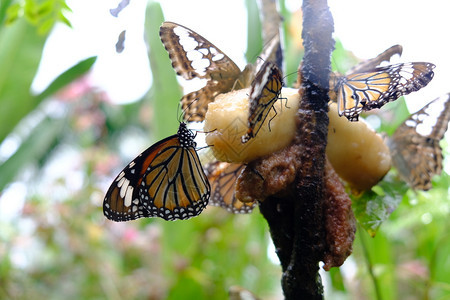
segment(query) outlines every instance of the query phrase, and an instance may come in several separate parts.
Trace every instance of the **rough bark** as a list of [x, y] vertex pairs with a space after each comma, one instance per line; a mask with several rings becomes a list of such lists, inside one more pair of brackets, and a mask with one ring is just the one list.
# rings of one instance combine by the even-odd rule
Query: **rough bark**
[[[282, 286], [286, 299], [323, 299], [323, 293], [318, 264], [323, 258], [326, 251], [324, 219], [324, 190], [325, 154], [328, 120], [327, 112], [329, 75], [331, 71], [330, 58], [334, 45], [331, 35], [333, 30], [333, 21], [326, 0], [303, 0], [303, 29], [302, 36], [304, 41], [305, 53], [302, 65], [300, 69], [301, 85], [299, 92], [301, 96], [301, 102], [297, 116], [297, 135], [292, 145], [284, 150], [277, 153], [265, 161], [260, 161], [249, 167], [258, 170], [259, 175], [267, 181], [266, 187], [286, 187], [274, 196], [267, 197], [260, 205], [261, 212], [267, 220], [270, 230], [283, 270]], [[261, 172], [261, 167], [270, 164], [269, 162], [280, 162], [278, 166], [271, 165], [272, 173]], [[288, 183], [292, 178], [294, 183]]]

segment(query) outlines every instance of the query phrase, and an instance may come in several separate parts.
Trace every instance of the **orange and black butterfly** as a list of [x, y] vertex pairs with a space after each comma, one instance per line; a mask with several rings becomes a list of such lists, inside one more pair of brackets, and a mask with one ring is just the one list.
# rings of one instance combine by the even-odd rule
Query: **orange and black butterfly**
[[208, 203], [211, 189], [207, 178], [203, 170], [196, 149], [195, 136], [187, 127], [185, 123], [181, 123], [177, 133], [158, 142], [147, 149], [126, 166], [115, 179], [109, 188], [104, 199], [103, 208], [104, 215], [109, 219], [115, 221], [124, 221], [133, 220], [143, 217], [160, 217], [167, 220], [187, 219], [199, 215]]
[[439, 144], [448, 128], [448, 124], [450, 120], [450, 94], [448, 94], [434, 100], [417, 112], [413, 114], [403, 123], [398, 127], [392, 136], [388, 140], [388, 144], [390, 148], [393, 164], [402, 178], [414, 189], [428, 190], [432, 187], [431, 182], [432, 176], [441, 174], [443, 157], [441, 148]]
[[273, 106], [276, 101], [280, 98], [281, 91], [283, 84], [283, 80], [281, 72], [275, 63], [268, 61], [266, 61], [263, 65], [253, 81], [252, 81], [249, 98], [249, 106], [248, 129], [247, 133], [241, 137], [242, 143], [246, 143], [258, 133], [267, 117], [271, 109], [275, 109]]
[[[430, 63], [424, 62], [401, 63], [387, 66], [373, 67], [374, 63], [380, 63], [384, 59], [379, 59], [383, 54], [374, 59], [369, 61], [370, 63], [351, 70], [350, 73], [343, 76], [332, 74], [330, 80], [330, 86], [331, 94], [335, 95], [338, 106], [338, 112], [341, 117], [343, 115], [351, 121], [357, 121], [361, 112], [381, 107], [387, 103], [395, 100], [402, 96], [421, 89], [427, 85], [433, 78], [435, 65]], [[392, 47], [385, 51], [392, 50]]]
[[[206, 113], [208, 104], [213, 101], [218, 94], [229, 92], [233, 90], [248, 87], [255, 77], [255, 67], [257, 71], [259, 66], [248, 64], [243, 71], [225, 54], [222, 51], [200, 35], [186, 27], [172, 22], [164, 22], [160, 29], [160, 36], [161, 40], [169, 54], [174, 70], [187, 81], [195, 78], [206, 79], [206, 85], [199, 90], [190, 93], [184, 96], [181, 100], [182, 108], [185, 113], [185, 120], [194, 121], [203, 121]], [[263, 52], [263, 60], [272, 56], [279, 44], [279, 38], [275, 37], [267, 46]]]
[[242, 164], [220, 162], [216, 161], [208, 164], [205, 167], [205, 171], [211, 184], [211, 196], [209, 205], [221, 207], [232, 213], [238, 214], [241, 213], [250, 213], [258, 203], [255, 202], [243, 202], [237, 199], [235, 193], [236, 181], [246, 165]]

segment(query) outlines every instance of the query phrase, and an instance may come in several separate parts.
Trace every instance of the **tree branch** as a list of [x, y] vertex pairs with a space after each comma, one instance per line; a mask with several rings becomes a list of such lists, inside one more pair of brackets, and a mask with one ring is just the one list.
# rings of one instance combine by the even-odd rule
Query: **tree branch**
[[301, 101], [297, 117], [297, 135], [292, 145], [274, 156], [278, 156], [287, 161], [293, 161], [295, 168], [295, 183], [285, 190], [282, 197], [271, 196], [261, 203], [260, 210], [269, 223], [270, 231], [283, 269], [282, 286], [286, 299], [321, 299], [323, 295], [318, 264], [323, 258], [325, 250], [325, 233], [323, 212], [325, 157], [325, 151], [327, 140], [328, 117], [327, 112], [329, 75], [331, 71], [330, 64], [330, 58], [334, 45], [331, 35], [333, 30], [333, 21], [326, 0], [303, 0], [303, 29], [302, 36], [304, 40], [305, 54], [300, 72], [302, 83], [300, 90]]
[[267, 221], [283, 271], [282, 286], [286, 299], [320, 299], [324, 296], [318, 272], [319, 261], [326, 261], [326, 269], [340, 265], [350, 253], [354, 234], [354, 221], [349, 199], [330, 164], [327, 168], [327, 190], [325, 194], [325, 153], [328, 129], [328, 93], [331, 55], [334, 45], [332, 38], [333, 22], [326, 0], [303, 0], [303, 29], [302, 36], [304, 40], [305, 54], [299, 73], [301, 85], [299, 91], [301, 101], [296, 116], [296, 135], [291, 145], [266, 157], [249, 163], [238, 178], [236, 189], [241, 198], [260, 201], [260, 210]]

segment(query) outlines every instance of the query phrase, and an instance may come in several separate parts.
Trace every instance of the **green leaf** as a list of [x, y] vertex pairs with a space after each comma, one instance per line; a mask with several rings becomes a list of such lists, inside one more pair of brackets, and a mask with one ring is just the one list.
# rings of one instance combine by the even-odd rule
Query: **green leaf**
[[63, 13], [60, 13], [59, 16], [59, 20], [66, 25], [71, 28], [72, 28], [72, 25], [69, 20], [65, 17]]
[[59, 21], [66, 24], [70, 27], [70, 23], [67, 18], [63, 14], [64, 11], [71, 11], [64, 0], [49, 0], [41, 1], [31, 0], [17, 1], [18, 3], [11, 4], [14, 0], [7, 0], [4, 5], [0, 3], [0, 25], [4, 22], [9, 25], [15, 22], [19, 19], [24, 19], [38, 29], [39, 34], [47, 34], [51, 29], [55, 23]]
[[42, 3], [37, 7], [37, 12], [40, 17], [47, 16], [45, 15], [50, 15], [52, 12], [54, 7], [53, 6], [53, 1], [46, 1]]
[[8, 0], [2, 5], [0, 5], [0, 25], [3, 25], [3, 21], [5, 20], [5, 24], [8, 25], [12, 24], [15, 21], [19, 18], [19, 14], [22, 8], [20, 4], [18, 3], [11, 5], [12, 0]]
[[55, 23], [55, 20], [52, 18], [47, 18], [40, 23], [38, 27], [38, 34], [45, 34], [49, 32], [53, 27]]
[[248, 63], [255, 63], [258, 54], [261, 52], [262, 48], [263, 42], [261, 34], [262, 30], [262, 27], [259, 14], [259, 9], [257, 4], [255, 0], [246, 0], [247, 13], [248, 23], [247, 34], [248, 38], [247, 43], [247, 50], [245, 56]]
[[60, 75], [40, 94], [36, 96], [37, 103], [41, 101], [55, 93], [82, 75], [89, 71], [95, 62], [98, 57], [90, 57], [78, 63], [64, 72]]
[[[383, 230], [380, 230], [376, 237], [371, 237], [359, 226], [358, 226], [354, 248], [355, 255], [363, 255], [366, 263], [367, 270], [371, 280], [372, 281], [370, 285], [365, 285], [361, 283], [364, 287], [366, 296], [372, 295], [371, 296], [366, 299], [398, 299], [397, 294], [397, 285], [395, 273], [396, 268], [395, 263], [395, 259], [393, 256], [392, 242], [388, 238]], [[362, 266], [362, 260], [360, 260], [359, 272], [364, 273]]]
[[65, 119], [56, 119], [46, 118], [41, 122], [31, 131], [26, 140], [22, 142], [18, 150], [6, 161], [0, 165], [0, 192], [4, 189], [6, 185], [12, 181], [21, 171], [23, 167], [36, 162], [49, 153], [51, 149], [55, 144], [55, 142], [63, 131]]
[[409, 187], [406, 184], [397, 180], [396, 181], [390, 172], [378, 185], [358, 196], [351, 195], [355, 215], [358, 221], [371, 236], [375, 236], [376, 233], [380, 225], [387, 220], [391, 213], [397, 208]]
[[20, 20], [8, 27], [4, 27], [0, 33], [0, 59], [1, 63], [0, 74], [0, 111], [0, 119], [2, 123], [0, 127], [0, 142], [5, 138], [24, 116], [34, 109], [39, 104], [31, 94], [30, 89], [31, 85], [40, 61], [42, 51], [46, 37], [38, 34], [33, 26], [27, 24], [25, 20]]
[[358, 59], [350, 52], [346, 49], [340, 40], [337, 40], [335, 44], [335, 49], [332, 54], [331, 62], [332, 66], [332, 70], [340, 73], [343, 74], [348, 70], [354, 66], [358, 64]]
[[2, 0], [4, 1], [0, 2], [0, 26], [2, 26], [7, 15], [7, 13], [12, 2], [12, 0]]
[[153, 83], [150, 92], [147, 97], [153, 101], [153, 108], [155, 112], [153, 120], [153, 124], [155, 128], [155, 138], [160, 139], [175, 134], [179, 125], [177, 119], [180, 113], [179, 108], [179, 101], [182, 96], [181, 89], [178, 83], [175, 72], [173, 69], [167, 52], [160, 41], [159, 32], [159, 27], [164, 20], [160, 4], [151, 2], [147, 7], [145, 29], [146, 27], [146, 40], [149, 41], [150, 47], [149, 59], [153, 77]]
[[24, 14], [25, 16], [28, 20], [30, 22], [33, 24], [37, 24], [37, 23], [39, 20], [38, 10], [38, 6], [36, 2], [28, 0], [25, 1], [24, 10]]

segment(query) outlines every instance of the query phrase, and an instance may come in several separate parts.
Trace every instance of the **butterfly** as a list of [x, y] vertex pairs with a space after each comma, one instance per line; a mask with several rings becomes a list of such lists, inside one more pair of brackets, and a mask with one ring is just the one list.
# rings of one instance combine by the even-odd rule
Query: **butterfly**
[[330, 98], [335, 98], [338, 104], [338, 115], [347, 117], [351, 121], [358, 121], [360, 112], [382, 107], [387, 103], [395, 100], [401, 96], [419, 90], [427, 85], [433, 79], [435, 65], [427, 62], [418, 62], [394, 64], [394, 65], [374, 67], [375, 64], [380, 63], [394, 54], [401, 54], [401, 47], [397, 45], [390, 48], [374, 59], [368, 61], [369, 63], [361, 65], [357, 68], [352, 69], [350, 74], [343, 76], [331, 74], [330, 79]]
[[236, 181], [246, 165], [240, 164], [215, 161], [206, 165], [205, 167], [205, 171], [211, 184], [211, 196], [209, 204], [215, 206], [219, 206], [232, 213], [250, 213], [258, 203], [255, 202], [243, 202], [237, 199], [235, 196]]
[[447, 94], [434, 100], [417, 112], [413, 114], [403, 123], [399, 126], [389, 140], [387, 141], [391, 151], [392, 161], [402, 178], [414, 189], [429, 190], [431, 187], [431, 179], [433, 175], [439, 175], [442, 170], [442, 163], [443, 159], [442, 150], [439, 143], [447, 130], [450, 119], [450, 94]]
[[160, 217], [166, 220], [187, 219], [199, 215], [208, 203], [211, 190], [209, 182], [203, 170], [196, 149], [195, 136], [187, 127], [185, 123], [181, 123], [177, 133], [156, 143], [144, 151], [126, 166], [113, 181], [106, 194], [103, 204], [104, 215], [109, 219], [115, 221], [124, 221], [133, 220], [143, 217]]
[[251, 85], [249, 99], [249, 106], [248, 129], [247, 133], [241, 137], [241, 142], [244, 143], [248, 142], [251, 138], [255, 137], [261, 128], [271, 109], [275, 109], [273, 106], [275, 102], [280, 98], [281, 89], [283, 85], [283, 80], [281, 72], [275, 63], [268, 61], [266, 61], [262, 66], [260, 70], [257, 74]]
[[346, 73], [349, 74], [364, 72], [365, 70], [369, 70], [374, 68], [378, 66], [384, 62], [389, 62], [394, 55], [396, 55], [401, 56], [402, 54], [403, 49], [401, 45], [394, 45], [389, 48], [378, 55], [374, 58], [365, 60], [361, 62], [352, 68]]
[[[186, 27], [172, 22], [164, 22], [160, 28], [160, 36], [161, 40], [169, 54], [173, 67], [177, 74], [188, 80], [197, 78], [206, 80], [206, 85], [202, 88], [196, 91], [190, 93], [182, 97], [181, 102], [182, 108], [185, 113], [185, 120], [194, 121], [203, 121], [206, 113], [208, 104], [213, 101], [218, 94], [230, 92], [235, 89], [240, 89], [249, 86], [252, 81], [255, 77], [255, 73], [259, 66], [257, 65], [248, 64], [243, 71], [225, 54], [222, 51], [200, 35]], [[275, 50], [279, 44], [279, 38], [275, 37], [268, 44], [263, 53], [263, 60], [274, 55]]]
[[[373, 69], [377, 67], [384, 62], [389, 62], [394, 55], [402, 56], [403, 47], [400, 45], [394, 45], [389, 48], [378, 55], [374, 58], [365, 60], [356, 65], [349, 70], [348, 70], [346, 74], [362, 73], [366, 70]], [[337, 72], [330, 74], [330, 85], [329, 83], [330, 88], [329, 95], [330, 99], [336, 102], [337, 96], [335, 90], [336, 81], [343, 76]]]

